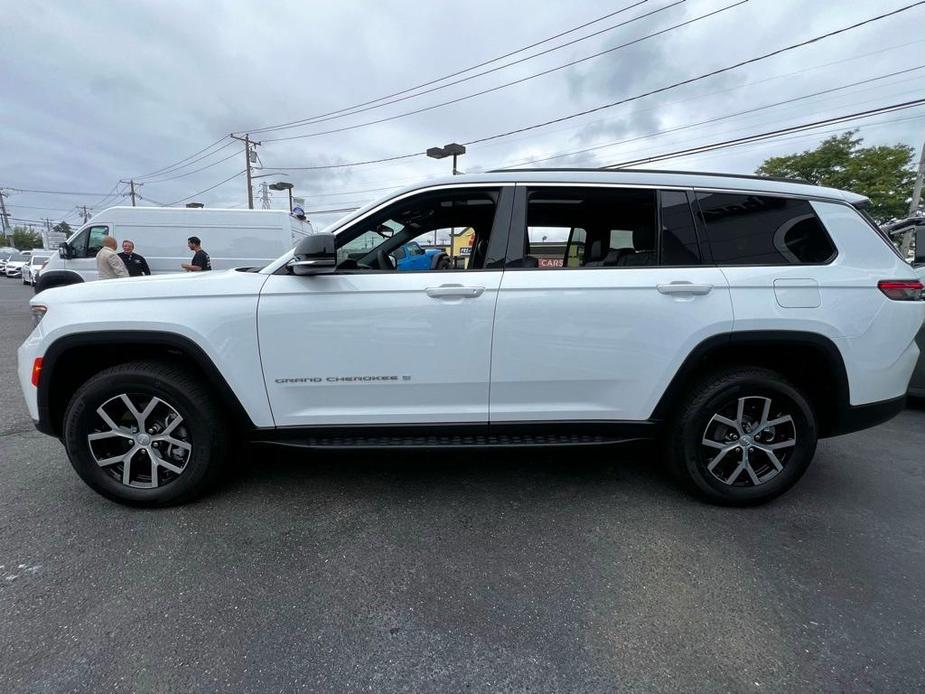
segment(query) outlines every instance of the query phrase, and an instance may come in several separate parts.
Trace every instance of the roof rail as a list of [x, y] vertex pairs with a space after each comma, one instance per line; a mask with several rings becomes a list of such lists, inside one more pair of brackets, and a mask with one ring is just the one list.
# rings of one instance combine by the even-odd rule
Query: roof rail
[[518, 168], [496, 169], [485, 172], [488, 173], [523, 172], [624, 172], [635, 173], [689, 175], [694, 176], [709, 176], [733, 178], [762, 180], [809, 185], [815, 185], [804, 179], [760, 175], [716, 172], [671, 170], [655, 169], [588, 167], [558, 168], [554, 167], [550, 168], [537, 167], [535, 168]]

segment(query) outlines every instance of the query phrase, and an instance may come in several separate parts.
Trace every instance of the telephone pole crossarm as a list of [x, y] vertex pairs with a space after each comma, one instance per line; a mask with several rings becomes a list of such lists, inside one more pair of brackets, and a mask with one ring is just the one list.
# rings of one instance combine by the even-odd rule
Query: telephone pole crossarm
[[139, 186], [144, 185], [140, 183], [136, 184], [133, 179], [129, 179], [128, 181], [122, 180], [119, 182], [127, 184], [130, 186], [130, 191], [129, 195], [131, 196], [132, 206], [135, 207], [136, 205], [136, 198], [141, 196], [136, 192], [135, 187], [137, 185]]

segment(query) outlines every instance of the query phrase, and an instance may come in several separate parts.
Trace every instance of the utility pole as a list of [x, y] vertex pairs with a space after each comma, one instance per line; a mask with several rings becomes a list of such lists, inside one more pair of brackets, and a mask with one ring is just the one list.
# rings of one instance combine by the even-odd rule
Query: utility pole
[[252, 156], [256, 159], [256, 151], [251, 149], [251, 146], [260, 146], [261, 142], [251, 141], [247, 133], [243, 138], [230, 133], [231, 138], [241, 141], [245, 143], [246, 173], [247, 181], [248, 209], [254, 209], [251, 163], [252, 165]]
[[85, 204], [82, 207], [82, 212], [83, 222], [85, 223], [89, 220], [90, 216], [90, 215]]
[[922, 151], [919, 164], [917, 176], [913, 190], [912, 198], [909, 210], [909, 216], [913, 216], [917, 213], [921, 199], [923, 184], [923, 179], [925, 179], [925, 143], [923, 143]]
[[10, 227], [9, 216], [5, 205], [4, 198], [8, 196], [0, 188], [0, 229], [4, 234], [7, 233]]
[[[129, 184], [130, 188], [130, 194], [133, 208], [136, 206], [136, 196], [140, 197], [135, 190], [135, 183], [133, 179], [129, 179], [128, 181], [122, 180], [119, 182]], [[138, 184], [140, 186], [144, 184]]]

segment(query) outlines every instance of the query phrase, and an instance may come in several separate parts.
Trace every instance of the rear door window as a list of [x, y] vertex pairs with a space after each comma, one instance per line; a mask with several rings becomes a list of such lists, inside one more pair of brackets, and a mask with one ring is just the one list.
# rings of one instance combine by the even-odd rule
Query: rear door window
[[794, 198], [737, 193], [698, 192], [697, 196], [700, 210], [708, 236], [714, 262], [718, 265], [776, 265], [825, 264], [835, 257], [836, 249], [827, 232], [808, 201]]
[[688, 195], [685, 191], [586, 186], [575, 187], [533, 186], [526, 193], [526, 228], [521, 251], [513, 239], [508, 261], [508, 267], [547, 269], [620, 268], [666, 265], [689, 266], [702, 264], [701, 253]]

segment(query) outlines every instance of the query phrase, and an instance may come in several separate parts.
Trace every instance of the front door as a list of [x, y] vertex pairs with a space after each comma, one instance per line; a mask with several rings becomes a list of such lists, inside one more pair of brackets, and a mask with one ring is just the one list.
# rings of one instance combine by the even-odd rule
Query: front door
[[106, 225], [97, 224], [85, 228], [75, 235], [69, 245], [73, 252], [71, 257], [65, 260], [62, 267], [77, 273], [86, 281], [92, 281], [98, 279], [96, 259], [97, 254], [103, 246], [103, 239], [110, 234], [110, 228]]
[[[258, 310], [260, 351], [269, 400], [277, 427], [396, 424], [487, 423], [492, 329], [514, 188], [457, 186], [410, 194], [373, 211], [337, 232], [338, 264], [335, 274], [299, 277], [284, 270], [268, 278], [262, 290]], [[433, 270], [406, 271], [401, 261], [410, 241], [453, 248], [451, 233], [474, 229], [479, 251], [467, 263], [435, 262]]]
[[733, 316], [728, 284], [720, 270], [705, 263], [686, 191], [596, 186], [518, 186], [509, 244], [508, 263], [499, 294], [493, 342], [490, 422], [534, 421], [607, 421], [648, 419], [672, 377], [695, 345], [710, 336], [731, 331]]

